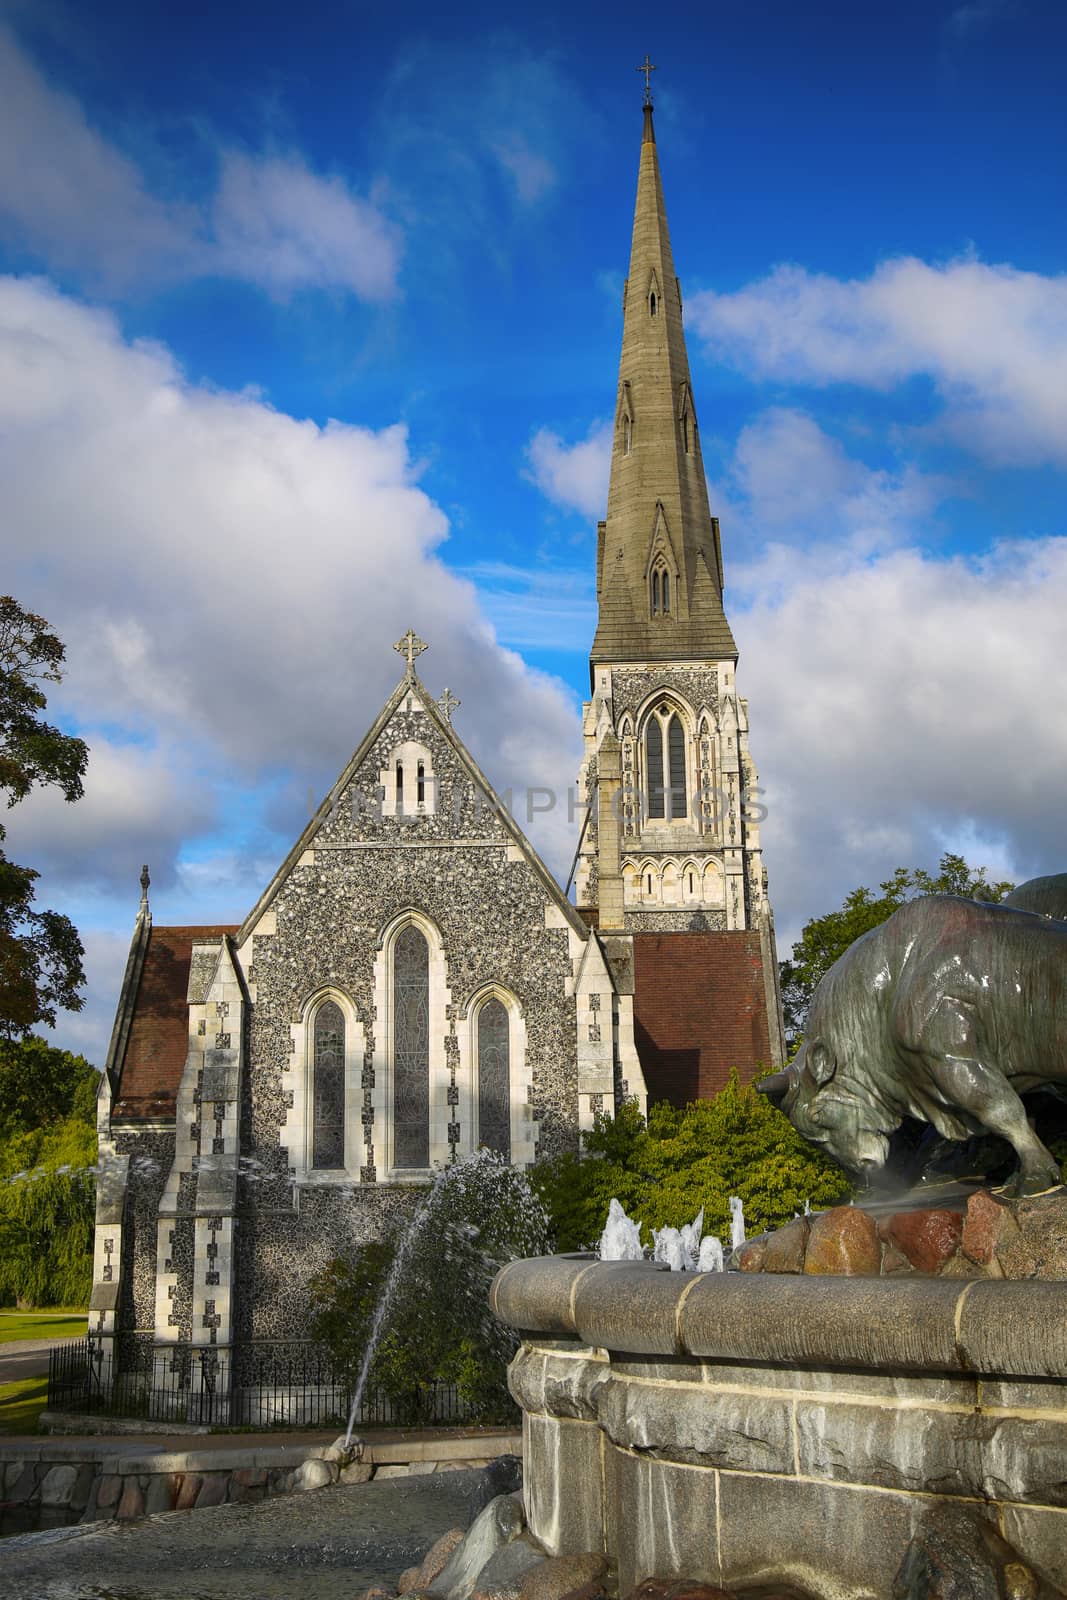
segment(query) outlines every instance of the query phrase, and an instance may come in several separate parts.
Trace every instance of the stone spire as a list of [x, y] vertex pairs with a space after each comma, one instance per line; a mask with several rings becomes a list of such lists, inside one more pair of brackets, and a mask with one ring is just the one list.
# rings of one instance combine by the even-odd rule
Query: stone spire
[[597, 582], [599, 617], [590, 664], [736, 659], [737, 650], [722, 607], [722, 568], [717, 519], [711, 518], [683, 329], [680, 286], [674, 268], [656, 148], [650, 93], [646, 98], [629, 275], [624, 294], [624, 322], [606, 523], [598, 527]]

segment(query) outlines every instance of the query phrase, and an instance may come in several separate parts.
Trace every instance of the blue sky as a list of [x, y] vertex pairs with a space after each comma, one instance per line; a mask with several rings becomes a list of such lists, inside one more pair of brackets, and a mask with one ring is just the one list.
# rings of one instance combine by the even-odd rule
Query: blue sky
[[[12, 852], [42, 868], [41, 899], [75, 915], [89, 949], [90, 1005], [58, 1031], [100, 1060], [145, 858], [160, 921], [238, 920], [388, 694], [400, 666], [389, 645], [412, 622], [430, 642], [425, 679], [463, 698], [456, 725], [499, 785], [566, 784], [574, 773], [593, 622], [593, 532], [603, 507], [640, 126], [639, 59], [652, 53], [657, 132], [712, 499], [723, 525], [728, 594], [769, 816], [763, 829], [782, 944], [852, 887], [955, 846], [1011, 875], [1058, 869], [1067, 732], [1061, 642], [1067, 568], [1067, 317], [1063, 7], [992, 0], [900, 6], [753, 4], [652, 21], [646, 6], [539, 7], [535, 21], [488, 7], [387, 9], [359, 4], [74, 7], [0, 2], [0, 519], [9, 586], [68, 640], [70, 669], [54, 707], [94, 748], [86, 799], [73, 809], [43, 795], [11, 815]], [[530, 830], [564, 873], [571, 842], [563, 807]]]

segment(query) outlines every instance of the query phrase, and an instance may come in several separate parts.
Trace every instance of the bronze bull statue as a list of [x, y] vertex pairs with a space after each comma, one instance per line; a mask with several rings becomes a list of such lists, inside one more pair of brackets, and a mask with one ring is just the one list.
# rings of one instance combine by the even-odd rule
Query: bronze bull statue
[[850, 947], [819, 982], [808, 1014], [804, 1042], [791, 1066], [760, 1085], [806, 1139], [825, 1148], [845, 1169], [867, 1176], [886, 1164], [890, 1135], [907, 1116], [932, 1124], [943, 1137], [959, 1141], [987, 1131], [1008, 1140], [1019, 1158], [1019, 1169], [1009, 1188], [1015, 1194], [1034, 1195], [1062, 1182], [1056, 1161], [1029, 1124], [1020, 1094], [1045, 1085], [1067, 1089], [1067, 922], [1028, 910], [946, 896], [929, 896], [908, 903]]

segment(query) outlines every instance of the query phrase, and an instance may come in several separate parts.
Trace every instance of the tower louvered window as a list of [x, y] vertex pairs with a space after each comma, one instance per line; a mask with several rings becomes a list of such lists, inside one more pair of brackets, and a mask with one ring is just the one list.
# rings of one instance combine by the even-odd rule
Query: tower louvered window
[[397, 936], [393, 949], [394, 1029], [393, 1050], [394, 1104], [394, 1165], [399, 1168], [423, 1168], [429, 1166], [429, 948], [425, 937], [418, 928], [408, 925]]
[[658, 557], [650, 575], [650, 613], [653, 618], [671, 615], [672, 592], [671, 576], [663, 557]]
[[506, 1008], [500, 1000], [491, 997], [478, 1012], [478, 1142], [509, 1160], [511, 1155], [510, 1106], [510, 1059], [509, 1016]]
[[336, 1169], [344, 1167], [345, 1065], [345, 1020], [339, 1006], [334, 1001], [325, 1001], [315, 1015], [313, 1038], [313, 1119], [312, 1166], [317, 1169]]

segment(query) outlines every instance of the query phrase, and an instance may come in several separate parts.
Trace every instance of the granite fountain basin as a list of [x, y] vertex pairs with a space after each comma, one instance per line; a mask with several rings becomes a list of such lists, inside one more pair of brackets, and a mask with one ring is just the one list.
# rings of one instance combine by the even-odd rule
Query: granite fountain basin
[[602, 1549], [617, 1563], [622, 1594], [647, 1576], [696, 1578], [723, 1586], [789, 1578], [828, 1600], [891, 1600], [895, 1575], [924, 1516], [938, 1506], [978, 1507], [1049, 1583], [1062, 1583], [1067, 1567], [1067, 1282], [671, 1273], [652, 1263], [548, 1257], [510, 1263], [497, 1275], [490, 1298], [494, 1313], [522, 1336], [508, 1381], [523, 1412], [525, 1497], [530, 1530], [552, 1555]]

